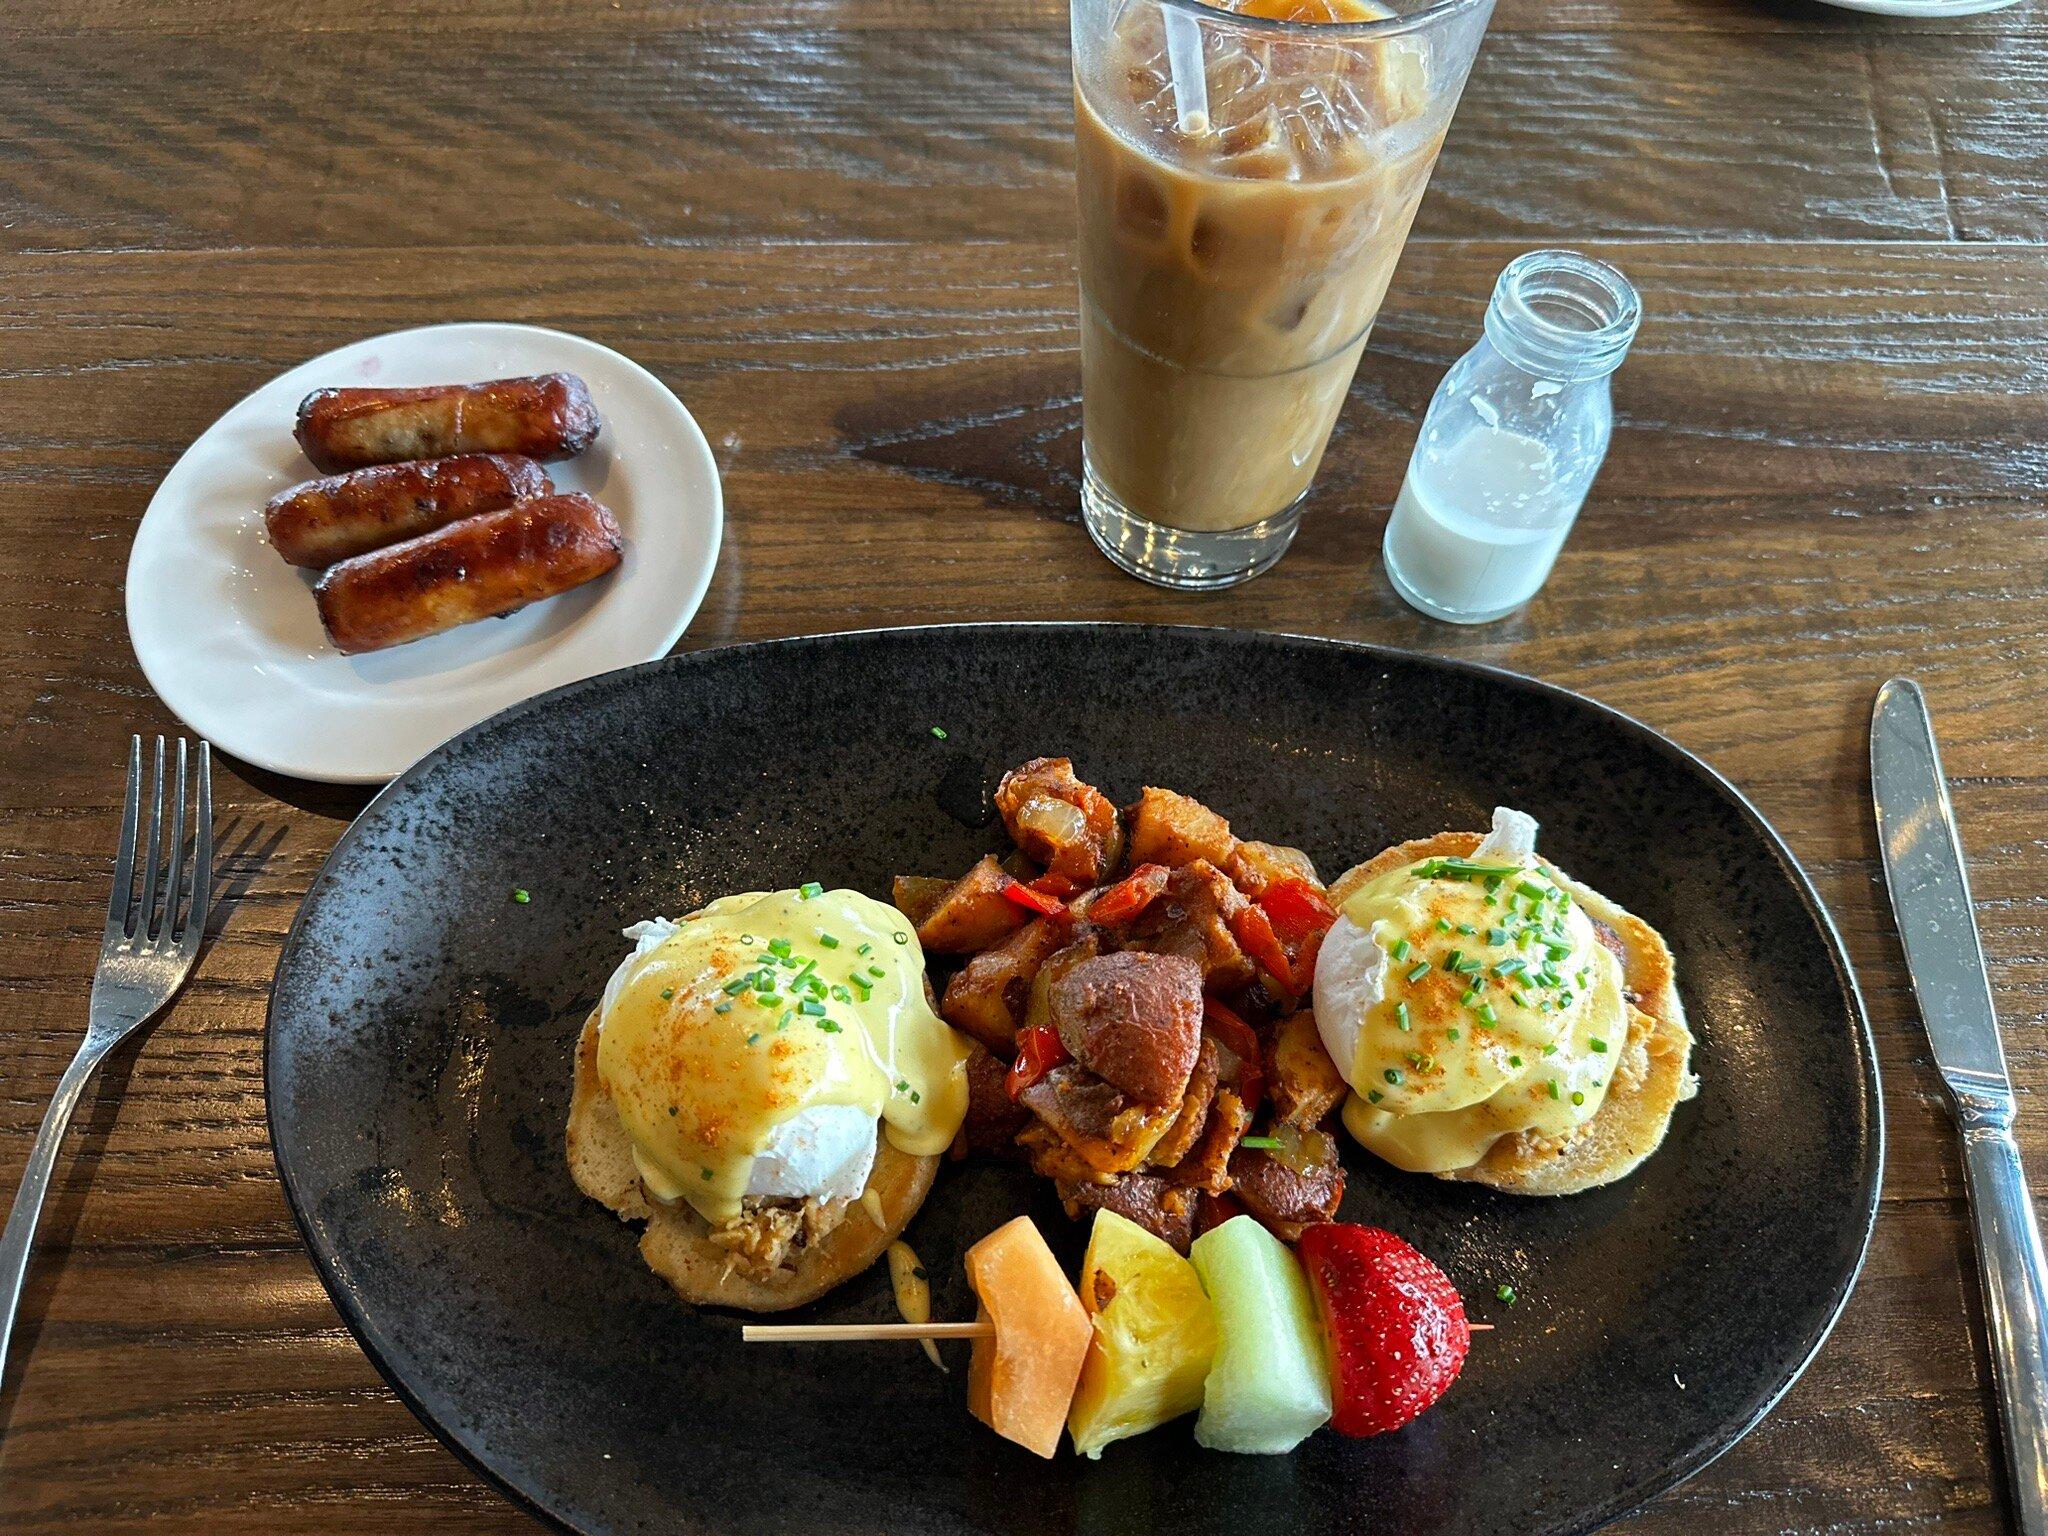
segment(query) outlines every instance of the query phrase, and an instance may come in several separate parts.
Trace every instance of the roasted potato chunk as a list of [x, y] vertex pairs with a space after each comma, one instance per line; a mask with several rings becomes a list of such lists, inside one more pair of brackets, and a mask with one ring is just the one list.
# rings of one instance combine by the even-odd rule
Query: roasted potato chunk
[[930, 953], [973, 954], [997, 944], [1025, 925], [1031, 914], [1003, 894], [1012, 881], [993, 855], [985, 855], [968, 873], [945, 890], [927, 914], [917, 921], [917, 936], [922, 947]]
[[1140, 799], [1127, 813], [1128, 827], [1127, 859], [1130, 864], [1156, 863], [1176, 867], [1203, 860], [1220, 867], [1228, 862], [1238, 845], [1227, 820], [1199, 802], [1169, 790], [1147, 786]]

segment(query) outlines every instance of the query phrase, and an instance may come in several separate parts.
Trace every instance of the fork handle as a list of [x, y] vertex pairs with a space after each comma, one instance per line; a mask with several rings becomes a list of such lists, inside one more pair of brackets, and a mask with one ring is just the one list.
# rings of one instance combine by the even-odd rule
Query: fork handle
[[62, 1075], [42, 1122], [4, 1231], [0, 1233], [0, 1379], [4, 1379], [9, 1345], [41, 1210], [63, 1138], [82, 1090], [105, 1053], [86, 1046], [79, 1051]]

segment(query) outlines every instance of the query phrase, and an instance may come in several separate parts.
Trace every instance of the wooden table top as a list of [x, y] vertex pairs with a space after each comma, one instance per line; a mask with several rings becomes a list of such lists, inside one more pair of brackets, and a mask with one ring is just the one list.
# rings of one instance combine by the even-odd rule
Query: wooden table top
[[[1745, 789], [1813, 871], [1858, 964], [1882, 1058], [1892, 1146], [1882, 1214], [1860, 1289], [1815, 1366], [1746, 1442], [1622, 1528], [1653, 1533], [1998, 1531], [2004, 1508], [1958, 1164], [1884, 901], [1866, 786], [1866, 718], [1878, 682], [1908, 672], [1929, 688], [1969, 849], [2036, 1190], [2048, 1180], [2048, 767], [2042, 756], [2048, 649], [2048, 254], [2048, 25], [2037, 8], [1920, 26], [1778, 0], [1503, 0], [1293, 552], [1272, 575], [1219, 597], [1172, 596], [1115, 574], [1077, 527], [1078, 393], [1065, 14], [1058, 0], [798, 0], [768, 9], [731, 0], [47, 0], [0, 14], [0, 567], [0, 1184], [11, 1191], [45, 1102], [81, 1031], [130, 731], [174, 731], [126, 644], [121, 583], [130, 534], [160, 476], [207, 423], [266, 377], [333, 345], [398, 326], [468, 317], [530, 320], [579, 331], [634, 355], [677, 390], [718, 447], [730, 517], [716, 581], [684, 644], [960, 618], [1090, 617], [1195, 622], [1370, 639], [1502, 664], [1587, 692], [1666, 731]], [[260, 1044], [267, 985], [298, 899], [362, 796], [226, 766], [217, 787], [228, 914], [183, 1001], [87, 1091], [46, 1213], [0, 1413], [0, 1528], [15, 1532], [511, 1532], [535, 1528], [422, 1430], [356, 1349], [311, 1271], [279, 1191], [265, 1130]], [[1617, 261], [1642, 288], [1648, 320], [1618, 383], [1614, 453], [1548, 590], [1521, 616], [1475, 631], [1430, 625], [1397, 602], [1377, 565], [1378, 534], [1433, 385], [1475, 334], [1492, 277], [1511, 254], [1565, 242]]]

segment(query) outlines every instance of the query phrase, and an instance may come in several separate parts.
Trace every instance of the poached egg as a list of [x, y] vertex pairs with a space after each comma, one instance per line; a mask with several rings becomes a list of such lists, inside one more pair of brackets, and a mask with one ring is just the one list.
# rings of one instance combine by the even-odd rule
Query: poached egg
[[925, 994], [923, 957], [912, 925], [898, 910], [853, 891], [806, 888], [726, 896], [681, 920], [653, 919], [624, 930], [635, 947], [609, 980], [599, 1006], [598, 1072], [624, 1124], [643, 1185], [663, 1203], [686, 1202], [713, 1227], [736, 1218], [748, 1196], [832, 1201], [857, 1199], [868, 1181], [880, 1133], [905, 1154], [933, 1156], [949, 1146], [967, 1109], [966, 1043], [932, 1011]]
[[1504, 806], [1493, 813], [1492, 829], [1469, 858], [1427, 858], [1387, 871], [1351, 895], [1322, 945], [1316, 968], [1313, 1011], [1325, 1048], [1350, 1087], [1342, 1121], [1359, 1144], [1409, 1172], [1449, 1172], [1477, 1164], [1501, 1137], [1524, 1131], [1563, 1139], [1598, 1112], [1629, 1029], [1621, 968], [1556, 872], [1535, 856], [1536, 821]]

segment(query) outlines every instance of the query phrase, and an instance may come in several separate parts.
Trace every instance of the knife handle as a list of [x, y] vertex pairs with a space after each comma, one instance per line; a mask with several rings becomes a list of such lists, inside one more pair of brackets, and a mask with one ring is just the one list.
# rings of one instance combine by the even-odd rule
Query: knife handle
[[2048, 1262], [2013, 1134], [2014, 1106], [2010, 1092], [1963, 1090], [1953, 1097], [1960, 1129], [1969, 1199], [1976, 1231], [1979, 1265], [2017, 1529], [2024, 1536], [2048, 1536]]

